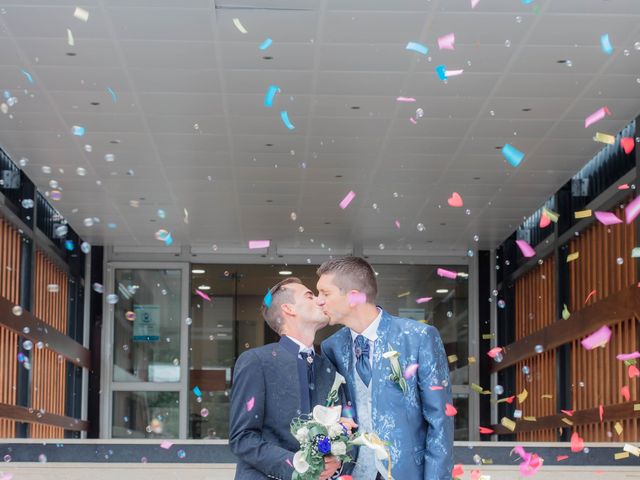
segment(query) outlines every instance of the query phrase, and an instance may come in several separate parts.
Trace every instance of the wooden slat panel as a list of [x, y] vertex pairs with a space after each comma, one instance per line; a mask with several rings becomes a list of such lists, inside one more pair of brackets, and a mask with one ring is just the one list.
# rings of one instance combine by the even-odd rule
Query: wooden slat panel
[[[19, 302], [20, 264], [21, 246], [22, 238], [15, 228], [0, 216], [0, 296], [16, 306]], [[0, 325], [0, 402], [10, 405], [16, 405], [16, 388], [18, 364], [18, 334]], [[15, 421], [6, 419], [0, 419], [0, 437], [11, 438], [15, 437]]]

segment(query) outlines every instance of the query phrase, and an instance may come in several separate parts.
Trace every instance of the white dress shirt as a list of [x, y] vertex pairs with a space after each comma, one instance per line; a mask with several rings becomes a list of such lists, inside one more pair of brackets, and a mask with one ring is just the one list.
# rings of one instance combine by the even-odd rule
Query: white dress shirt
[[368, 340], [369, 346], [369, 359], [371, 366], [373, 363], [373, 348], [375, 341], [378, 337], [377, 332], [378, 327], [380, 323], [382, 314], [382, 310], [378, 307], [378, 315], [374, 320], [362, 333], [358, 333], [353, 330], [350, 330], [352, 338], [354, 358], [355, 358], [355, 340], [358, 335], [362, 335]]

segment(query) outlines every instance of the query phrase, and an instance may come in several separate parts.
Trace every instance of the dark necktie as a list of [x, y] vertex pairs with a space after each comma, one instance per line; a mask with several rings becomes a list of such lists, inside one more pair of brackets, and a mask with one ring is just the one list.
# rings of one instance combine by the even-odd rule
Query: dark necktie
[[307, 374], [309, 389], [313, 391], [315, 387], [314, 382], [314, 375], [313, 366], [314, 356], [314, 352], [300, 352], [300, 356], [305, 363], [307, 367]]
[[371, 367], [369, 359], [369, 353], [370, 349], [369, 342], [364, 336], [358, 335], [355, 339], [355, 352], [357, 360], [356, 363], [356, 369], [361, 379], [366, 386], [369, 386], [371, 378]]

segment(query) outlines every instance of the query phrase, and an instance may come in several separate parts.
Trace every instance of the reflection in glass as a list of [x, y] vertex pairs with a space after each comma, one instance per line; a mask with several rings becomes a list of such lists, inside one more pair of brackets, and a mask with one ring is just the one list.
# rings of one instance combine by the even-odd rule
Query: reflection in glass
[[113, 429], [112, 434], [113, 438], [177, 438], [179, 434], [179, 392], [127, 392], [122, 391], [113, 393]]
[[115, 273], [115, 291], [120, 299], [114, 306], [114, 355], [113, 382], [179, 382], [180, 378], [181, 274], [181, 270], [117, 269]]

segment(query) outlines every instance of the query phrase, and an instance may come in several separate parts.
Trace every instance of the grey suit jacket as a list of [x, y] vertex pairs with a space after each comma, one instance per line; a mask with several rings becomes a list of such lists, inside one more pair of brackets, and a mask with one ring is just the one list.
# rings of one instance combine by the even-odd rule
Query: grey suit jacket
[[[298, 347], [291, 347], [292, 341], [284, 336], [279, 342], [252, 349], [241, 354], [235, 365], [231, 397], [229, 443], [232, 451], [238, 458], [236, 479], [248, 480], [272, 478], [290, 480], [293, 473], [292, 458], [300, 446], [290, 431], [290, 423], [293, 418], [308, 412], [309, 404], [301, 396], [309, 390], [306, 380], [306, 367], [298, 355]], [[324, 404], [335, 377], [335, 368], [324, 356], [317, 354], [314, 361], [315, 387], [315, 401], [313, 405]], [[300, 365], [305, 368], [305, 377], [298, 374]], [[305, 384], [301, 385], [301, 378]]]

